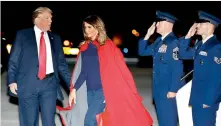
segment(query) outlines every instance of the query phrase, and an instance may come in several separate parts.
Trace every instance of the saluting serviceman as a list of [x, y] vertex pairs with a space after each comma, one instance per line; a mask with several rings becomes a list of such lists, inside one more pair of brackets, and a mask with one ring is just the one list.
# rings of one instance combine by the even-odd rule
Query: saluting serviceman
[[[177, 21], [177, 18], [170, 14], [165, 12], [156, 11], [156, 15], [157, 19], [148, 30], [148, 31], [145, 37], [139, 40], [138, 50], [139, 56], [145, 56], [152, 55], [153, 59], [153, 98], [155, 102], [156, 106], [158, 120], [159, 122], [159, 126], [177, 126], [178, 115], [177, 112], [177, 106], [175, 97], [177, 92], [182, 85], [181, 78], [183, 75], [183, 65], [182, 61], [178, 57], [178, 38], [174, 35], [173, 30], [174, 23]], [[155, 31], [155, 27], [157, 32], [161, 36], [157, 38], [153, 44], [148, 45], [148, 40]]]
[[[221, 44], [214, 34], [215, 29], [221, 22], [221, 20], [214, 16], [203, 11], [199, 11], [199, 21], [192, 26], [186, 36], [180, 39], [180, 46], [179, 57], [183, 59], [194, 59], [194, 69], [192, 86], [190, 100], [189, 104], [192, 106], [192, 110], [193, 122], [194, 126], [215, 126], [216, 122], [216, 112], [218, 109], [221, 99]], [[201, 35], [202, 40], [196, 43], [194, 48], [189, 48], [189, 44], [192, 36], [196, 35], [195, 34]]]

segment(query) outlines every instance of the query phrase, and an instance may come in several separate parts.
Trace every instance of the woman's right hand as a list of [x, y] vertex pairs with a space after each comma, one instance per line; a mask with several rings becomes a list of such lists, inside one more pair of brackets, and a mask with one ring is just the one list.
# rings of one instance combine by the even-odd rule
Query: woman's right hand
[[76, 104], [76, 89], [74, 89], [70, 92], [69, 97], [69, 105], [71, 106], [73, 99], [75, 104]]

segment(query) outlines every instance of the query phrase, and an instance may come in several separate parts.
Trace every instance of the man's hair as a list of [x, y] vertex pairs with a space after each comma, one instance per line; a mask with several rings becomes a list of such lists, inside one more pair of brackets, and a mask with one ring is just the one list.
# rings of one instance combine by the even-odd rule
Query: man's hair
[[39, 7], [33, 12], [32, 16], [32, 20], [34, 24], [35, 20], [39, 15], [40, 14], [44, 12], [48, 12], [52, 14], [53, 13], [51, 9], [47, 7]]

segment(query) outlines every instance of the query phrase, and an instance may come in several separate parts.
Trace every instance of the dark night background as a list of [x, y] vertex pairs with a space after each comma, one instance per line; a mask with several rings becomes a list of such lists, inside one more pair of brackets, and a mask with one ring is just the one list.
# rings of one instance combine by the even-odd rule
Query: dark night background
[[[52, 31], [59, 34], [63, 39], [69, 39], [76, 47], [83, 38], [81, 26], [82, 26], [82, 20], [87, 16], [93, 14], [99, 15], [103, 19], [106, 26], [107, 32], [110, 38], [115, 34], [121, 34], [123, 41], [123, 47], [128, 47], [131, 56], [136, 56], [136, 52], [137, 40], [145, 35], [147, 30], [154, 20], [156, 10], [166, 11], [172, 14], [177, 17], [180, 21], [175, 25], [174, 29], [176, 34], [185, 35], [195, 19], [197, 18], [197, 10], [203, 10], [209, 13], [211, 13], [220, 18], [221, 18], [220, 2], [209, 2], [203, 1], [199, 2], [187, 1], [181, 1], [177, 2], [173, 1], [142, 1], [138, 2], [128, 1], [46, 1], [48, 2], [40, 1], [5, 1], [1, 3], [1, 19], [2, 27], [1, 31], [10, 38], [14, 38], [16, 30], [19, 30], [25, 28], [33, 27], [32, 21], [31, 19], [32, 13], [37, 7], [42, 6], [46, 6], [52, 9], [53, 13], [53, 18]], [[135, 36], [131, 33], [132, 29], [136, 29], [140, 34], [139, 38]], [[216, 32], [220, 33], [220, 26]], [[220, 35], [216, 35], [220, 38]]]
[[[156, 10], [164, 11], [172, 14], [180, 20], [175, 24], [174, 29], [175, 34], [180, 37], [185, 35], [195, 20], [197, 19], [198, 15], [197, 11], [200, 10], [210, 13], [220, 18], [221, 18], [221, 13], [220, 5], [221, 2], [217, 1], [158, 1], [99, 1], [5, 1], [1, 3], [1, 33], [5, 33], [1, 36], [7, 37], [7, 41], [2, 41], [2, 48], [8, 43], [12, 43], [14, 39], [16, 31], [25, 28], [33, 27], [32, 20], [32, 13], [37, 7], [41, 6], [45, 6], [50, 8], [53, 12], [53, 16], [52, 31], [60, 35], [63, 40], [69, 40], [73, 43], [73, 47], [77, 47], [83, 39], [82, 28], [82, 20], [89, 15], [94, 14], [100, 16], [103, 20], [106, 26], [107, 33], [110, 38], [117, 34], [122, 37], [123, 43], [120, 47], [121, 49], [126, 48], [129, 50], [125, 57], [135, 57], [139, 58], [139, 62], [142, 61], [146, 61], [142, 64], [147, 64], [147, 61], [150, 67], [152, 66], [152, 57], [139, 57], [137, 53], [137, 43], [140, 38], [145, 36], [148, 29], [155, 19]], [[220, 26], [216, 30], [217, 36], [221, 41], [221, 30]], [[132, 29], [136, 29], [140, 34], [139, 38], [132, 34]], [[153, 37], [153, 41], [157, 35], [156, 33]]]
[[[96, 14], [102, 18], [106, 26], [107, 34], [111, 38], [115, 35], [120, 35], [123, 41], [122, 45], [120, 47], [121, 49], [128, 48], [128, 53], [123, 56], [130, 58], [138, 58], [138, 63], [136, 63], [136, 67], [145, 67], [152, 68], [152, 56], [138, 56], [137, 49], [138, 40], [142, 37], [144, 37], [148, 29], [155, 19], [156, 10], [158, 10], [170, 13], [180, 20], [174, 25], [174, 32], [178, 37], [185, 36], [191, 26], [198, 17], [197, 11], [202, 10], [211, 14], [221, 19], [221, 1], [138, 1], [74, 1], [1, 1], [1, 66], [1, 73], [7, 71], [7, 67], [9, 54], [6, 49], [6, 45], [13, 42], [17, 30], [33, 27], [32, 18], [32, 13], [38, 6], [45, 6], [50, 8], [53, 12], [52, 32], [59, 34], [63, 40], [68, 40], [73, 42], [73, 47], [78, 47], [79, 43], [83, 40], [82, 27], [82, 23], [83, 19], [92, 14]], [[184, 72], [187, 73], [193, 69], [193, 60], [184, 60]], [[215, 32], [219, 40], [221, 40], [221, 26], [219, 26]], [[131, 33], [134, 28], [139, 32], [140, 36], [138, 38]], [[192, 74], [185, 79], [187, 82], [192, 79]], [[155, 33], [150, 39], [153, 41], [157, 36]], [[17, 104], [17, 100], [11, 99], [9, 101]], [[152, 78], [150, 76], [145, 76], [146, 79]], [[67, 91], [67, 89], [62, 81], [62, 84]], [[136, 73], [137, 77], [141, 75]], [[2, 39], [6, 37], [6, 41]], [[141, 76], [142, 77], [136, 79], [145, 78]], [[74, 66], [72, 64], [68, 66]], [[6, 111], [11, 110], [11, 108]]]

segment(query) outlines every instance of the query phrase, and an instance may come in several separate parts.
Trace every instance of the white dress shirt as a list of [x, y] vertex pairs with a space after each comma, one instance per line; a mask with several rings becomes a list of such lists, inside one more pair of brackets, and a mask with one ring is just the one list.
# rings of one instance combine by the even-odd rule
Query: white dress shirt
[[168, 34], [172, 33], [170, 32], [161, 37], [162, 41]]
[[203, 40], [202, 39], [203, 44], [209, 39], [215, 35], [211, 34], [210, 36], [207, 36], [207, 38]]
[[[54, 72], [52, 58], [51, 50], [51, 46], [49, 38], [47, 32], [44, 32], [44, 37], [46, 45], [46, 54], [47, 52], [46, 58], [47, 56], [46, 61], [46, 74], [52, 73]], [[38, 56], [39, 56], [40, 42], [41, 32], [42, 32], [35, 24], [34, 28], [36, 39], [38, 52]]]

